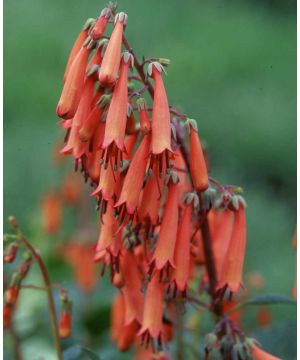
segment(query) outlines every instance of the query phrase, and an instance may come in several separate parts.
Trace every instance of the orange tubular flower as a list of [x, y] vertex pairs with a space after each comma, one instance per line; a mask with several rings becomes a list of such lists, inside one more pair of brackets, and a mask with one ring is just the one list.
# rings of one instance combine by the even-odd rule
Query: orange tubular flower
[[74, 243], [70, 242], [66, 247], [64, 252], [64, 256], [67, 262], [69, 262], [73, 269], [74, 275], [76, 282], [83, 291], [88, 292], [92, 291], [95, 286], [97, 277], [96, 274], [96, 267], [93, 261], [94, 251], [94, 244], [88, 243]]
[[82, 92], [84, 84], [84, 82], [86, 67], [90, 51], [87, 47], [82, 47], [75, 58], [71, 66], [63, 88], [59, 102], [56, 111], [58, 116], [62, 118], [67, 119], [73, 118], [77, 110]]
[[175, 173], [171, 173], [170, 179], [168, 187], [168, 193], [162, 222], [158, 237], [157, 244], [150, 266], [150, 273], [154, 267], [158, 270], [162, 270], [166, 266], [167, 269], [170, 265], [175, 268], [174, 258], [174, 254], [176, 241], [178, 222], [178, 178]]
[[113, 215], [113, 203], [110, 199], [107, 204], [106, 211], [102, 216], [102, 222], [100, 226], [100, 232], [99, 237], [96, 248], [96, 253], [100, 252], [107, 249], [112, 245], [113, 239], [117, 230], [118, 225], [116, 219]]
[[198, 135], [198, 130], [196, 121], [188, 118], [186, 125], [188, 128], [190, 144], [190, 171], [193, 184], [195, 190], [200, 191], [204, 191], [209, 187], [208, 180], [207, 168], [199, 136]]
[[90, 28], [93, 23], [94, 19], [88, 19], [82, 30], [79, 34], [74, 44], [69, 56], [66, 66], [64, 77], [64, 82], [68, 76], [69, 71], [72, 64], [75, 58], [82, 47], [87, 38], [88, 34]]
[[140, 127], [141, 131], [145, 134], [147, 134], [150, 132], [151, 128], [149, 113], [148, 113], [146, 100], [144, 98], [140, 98], [137, 100], [138, 112], [139, 110]]
[[146, 347], [150, 340], [151, 339], [157, 339], [160, 344], [162, 340], [163, 322], [163, 297], [164, 289], [163, 284], [160, 280], [160, 276], [159, 272], [156, 272], [149, 283], [146, 292], [144, 309], [142, 327], [137, 335], [142, 335], [142, 342], [146, 341]]
[[134, 213], [138, 205], [140, 194], [142, 189], [148, 161], [149, 152], [151, 137], [147, 134], [143, 139], [139, 147], [134, 155], [125, 178], [119, 199], [115, 205], [116, 208], [124, 207], [124, 211], [131, 215]]
[[77, 205], [80, 200], [82, 196], [82, 193], [81, 178], [76, 174], [67, 173], [63, 183], [62, 192], [63, 201], [68, 204], [73, 205]]
[[137, 261], [133, 253], [127, 250], [123, 249], [122, 251], [122, 255], [120, 258], [120, 263], [121, 271], [123, 275], [124, 279], [124, 285], [122, 288], [122, 292], [124, 296], [125, 304], [125, 325], [130, 325], [135, 319], [140, 325], [142, 321], [144, 301], [143, 296], [141, 290], [141, 283], [142, 279], [139, 271]]
[[111, 335], [112, 339], [116, 342], [117, 346], [120, 351], [127, 351], [131, 346], [134, 342], [139, 325], [135, 320], [130, 324], [126, 326], [124, 325], [125, 317], [125, 303], [124, 298], [122, 294], [118, 294], [115, 298], [112, 309], [111, 322], [112, 326], [111, 327]]
[[75, 114], [72, 122], [72, 126], [76, 126], [80, 127], [86, 120], [92, 109], [93, 93], [94, 93], [95, 83], [91, 76], [87, 76], [85, 80], [83, 89], [79, 104], [77, 110]]
[[103, 59], [99, 72], [99, 82], [104, 86], [109, 86], [113, 84], [116, 80], [120, 64], [121, 56], [122, 39], [124, 27], [126, 26], [127, 20], [127, 15], [122, 12], [116, 15], [115, 20], [115, 26], [108, 43]]
[[138, 215], [140, 220], [145, 220], [149, 218], [152, 225], [156, 225], [158, 222], [158, 216], [160, 207], [161, 199], [160, 189], [162, 189], [163, 183], [163, 178], [159, 177], [159, 173], [158, 164], [154, 164], [152, 169], [153, 173], [147, 180], [143, 193], [142, 199], [138, 209]]
[[91, 32], [91, 37], [95, 40], [99, 40], [103, 35], [106, 29], [106, 27], [111, 15], [111, 9], [109, 8], [104, 8], [101, 12], [100, 16], [98, 17], [94, 26]]
[[83, 123], [79, 131], [79, 136], [80, 140], [85, 142], [91, 139], [98, 125], [104, 110], [102, 107], [97, 104], [96, 104]]
[[46, 233], [50, 235], [53, 235], [57, 233], [60, 227], [61, 223], [62, 214], [61, 203], [60, 199], [57, 193], [53, 192], [49, 192], [51, 193], [46, 194], [43, 199], [42, 202], [42, 222], [43, 228]]
[[162, 75], [163, 67], [159, 62], [154, 62], [149, 65], [148, 69], [148, 73], [154, 80], [154, 97], [153, 101], [152, 122], [152, 137], [151, 152], [154, 156], [158, 156], [159, 162], [161, 163], [163, 158], [163, 154], [167, 154], [166, 155], [167, 168], [169, 168], [168, 163], [169, 159], [168, 156], [169, 156], [168, 152], [172, 154], [171, 143], [171, 127], [169, 107], [167, 95], [165, 89], [163, 82]]
[[98, 203], [103, 200], [106, 202], [110, 200], [114, 197], [116, 196], [116, 192], [118, 183], [120, 176], [120, 172], [118, 171], [115, 172], [111, 165], [109, 163], [107, 169], [103, 164], [100, 172], [99, 183], [97, 187], [91, 194], [92, 196], [97, 195], [98, 197]]
[[189, 276], [190, 264], [190, 251], [191, 229], [191, 224], [192, 204], [190, 204], [185, 207], [183, 215], [181, 220], [178, 226], [177, 238], [176, 242], [175, 255], [175, 263], [176, 267], [173, 274], [175, 285], [175, 289], [180, 291], [183, 295], [186, 291]]
[[102, 150], [100, 148], [102, 144], [103, 138], [104, 137], [105, 125], [103, 122], [99, 122], [94, 133], [91, 143], [92, 148], [92, 152], [88, 158], [87, 169], [89, 176], [93, 183], [97, 183], [99, 182], [100, 172], [100, 163]]
[[120, 71], [120, 75], [113, 93], [107, 116], [103, 144], [102, 143], [103, 155], [106, 151], [106, 158], [105, 163], [108, 164], [109, 159], [112, 155], [115, 159], [115, 164], [118, 165], [118, 154], [121, 150], [121, 161], [122, 159], [122, 153], [124, 150], [124, 146], [125, 132], [127, 119], [128, 97], [128, 73], [129, 67], [133, 65], [133, 57], [127, 51], [123, 54]]
[[234, 212], [234, 222], [233, 229], [229, 245], [227, 250], [222, 269], [221, 276], [218, 286], [218, 289], [221, 289], [225, 287], [229, 288], [231, 292], [236, 292], [242, 284], [242, 275], [244, 259], [246, 243], [246, 222], [244, 205], [240, 201], [238, 210]]
[[209, 223], [210, 229], [214, 229], [212, 233], [212, 242], [215, 264], [216, 266], [217, 278], [220, 279], [223, 265], [224, 261], [226, 258], [226, 254], [229, 244], [231, 237], [233, 226], [233, 219], [232, 212], [228, 209], [221, 211], [213, 209], [211, 210], [209, 215], [215, 214], [216, 219], [213, 222], [210, 216], [209, 219]]

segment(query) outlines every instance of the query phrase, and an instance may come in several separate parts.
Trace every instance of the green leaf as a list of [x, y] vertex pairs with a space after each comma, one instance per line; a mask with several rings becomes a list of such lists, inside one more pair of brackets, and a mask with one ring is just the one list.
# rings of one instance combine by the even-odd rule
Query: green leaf
[[101, 360], [99, 356], [91, 350], [87, 348], [80, 345], [75, 345], [63, 351], [63, 360]]

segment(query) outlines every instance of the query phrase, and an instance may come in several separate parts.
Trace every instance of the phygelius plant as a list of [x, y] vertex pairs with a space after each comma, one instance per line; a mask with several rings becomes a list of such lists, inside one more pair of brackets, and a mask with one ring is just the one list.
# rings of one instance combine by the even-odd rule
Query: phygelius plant
[[[197, 122], [170, 106], [164, 83], [165, 69], [170, 61], [164, 58], [152, 58], [139, 61], [124, 35], [129, 17], [123, 12], [116, 13], [116, 7], [110, 3], [96, 19], [89, 19], [77, 37], [69, 57], [64, 75], [64, 84], [57, 108], [57, 115], [61, 118], [60, 125], [66, 133], [62, 153], [73, 157], [76, 171], [80, 169], [85, 179], [91, 186], [90, 194], [96, 199], [99, 216], [100, 233], [95, 249], [94, 261], [101, 265], [101, 273], [109, 272], [112, 284], [120, 290], [113, 301], [111, 325], [111, 337], [122, 352], [135, 346], [135, 359], [171, 359], [168, 343], [172, 341], [174, 332], [182, 332], [182, 311], [186, 304], [190, 303], [212, 313], [216, 326], [205, 338], [204, 352], [206, 359], [278, 359], [263, 351], [255, 340], [247, 338], [233, 319], [234, 306], [227, 313], [228, 305], [243, 286], [243, 267], [246, 244], [246, 206], [240, 186], [223, 185], [209, 176], [207, 159], [200, 140]], [[71, 309], [69, 300], [63, 291], [59, 334], [63, 339], [71, 334]], [[5, 296], [5, 319], [7, 323], [23, 276], [15, 279]], [[8, 255], [14, 256], [14, 247]]]

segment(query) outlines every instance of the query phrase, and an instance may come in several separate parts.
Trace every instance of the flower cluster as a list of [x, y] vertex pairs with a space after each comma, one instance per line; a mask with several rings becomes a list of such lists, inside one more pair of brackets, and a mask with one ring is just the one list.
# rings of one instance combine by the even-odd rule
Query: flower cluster
[[[75, 171], [80, 168], [85, 179], [92, 186], [91, 195], [95, 197], [99, 214], [100, 234], [95, 248], [94, 261], [102, 265], [102, 275], [108, 268], [112, 284], [120, 290], [113, 302], [111, 335], [120, 350], [125, 352], [135, 343], [137, 347], [136, 359], [148, 358], [148, 346], [155, 351], [155, 358], [167, 358], [167, 354], [162, 352], [163, 344], [172, 340], [176, 301], [187, 302], [193, 285], [197, 283], [197, 291], [210, 293], [213, 308], [219, 306], [218, 315], [223, 313], [222, 300], [238, 291], [243, 283], [242, 276], [246, 242], [246, 205], [240, 188], [235, 186], [224, 186], [208, 176], [208, 163], [200, 140], [197, 122], [170, 107], [164, 83], [164, 64], [169, 64], [166, 59], [155, 58], [145, 59], [141, 65], [131, 49], [124, 34], [127, 23], [127, 15], [122, 12], [116, 14], [113, 7], [104, 8], [97, 20], [88, 20], [73, 46], [66, 68], [63, 88], [57, 108], [57, 115], [62, 119], [58, 122], [66, 132], [65, 143], [60, 152], [74, 157]], [[249, 346], [249, 353], [260, 352], [259, 347]], [[141, 96], [147, 90], [150, 95], [149, 100]], [[110, 23], [113, 27], [110, 35], [106, 29]]]

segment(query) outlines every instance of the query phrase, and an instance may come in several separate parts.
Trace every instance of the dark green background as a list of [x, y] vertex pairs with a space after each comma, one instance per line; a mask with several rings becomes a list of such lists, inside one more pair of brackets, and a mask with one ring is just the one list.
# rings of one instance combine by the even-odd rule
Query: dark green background
[[[212, 175], [223, 183], [238, 184], [244, 188], [248, 207], [248, 237], [246, 269], [260, 271], [266, 278], [266, 292], [279, 292], [289, 295], [293, 286], [295, 269], [295, 254], [290, 244], [296, 220], [296, 20], [295, 1], [275, 1], [167, 0], [161, 1], [119, 0], [119, 9], [128, 13], [127, 35], [138, 56], [171, 58], [171, 63], [165, 80], [170, 103], [180, 108], [198, 121], [201, 136], [208, 148]], [[35, 230], [27, 224], [35, 223], [41, 194], [53, 184], [57, 184], [62, 175], [51, 161], [53, 144], [62, 134], [56, 123], [55, 107], [60, 94], [65, 63], [72, 44], [86, 18], [97, 16], [105, 3], [98, 0], [5, 0], [4, 10], [4, 216], [15, 214], [22, 225], [34, 234]], [[295, 318], [295, 312], [285, 306], [279, 306], [274, 309], [274, 326], [288, 326], [287, 321]], [[48, 341], [42, 336], [29, 337], [27, 348], [45, 348]], [[272, 342], [273, 352], [283, 356], [280, 344], [288, 338], [295, 339], [287, 332], [282, 330], [281, 341]], [[96, 306], [109, 303], [109, 296], [104, 302], [99, 294], [93, 301]], [[290, 345], [285, 356], [286, 360], [296, 358]], [[77, 340], [82, 341], [86, 337], [77, 333]], [[43, 250], [41, 239], [34, 239]], [[104, 346], [98, 338], [96, 346]]]

